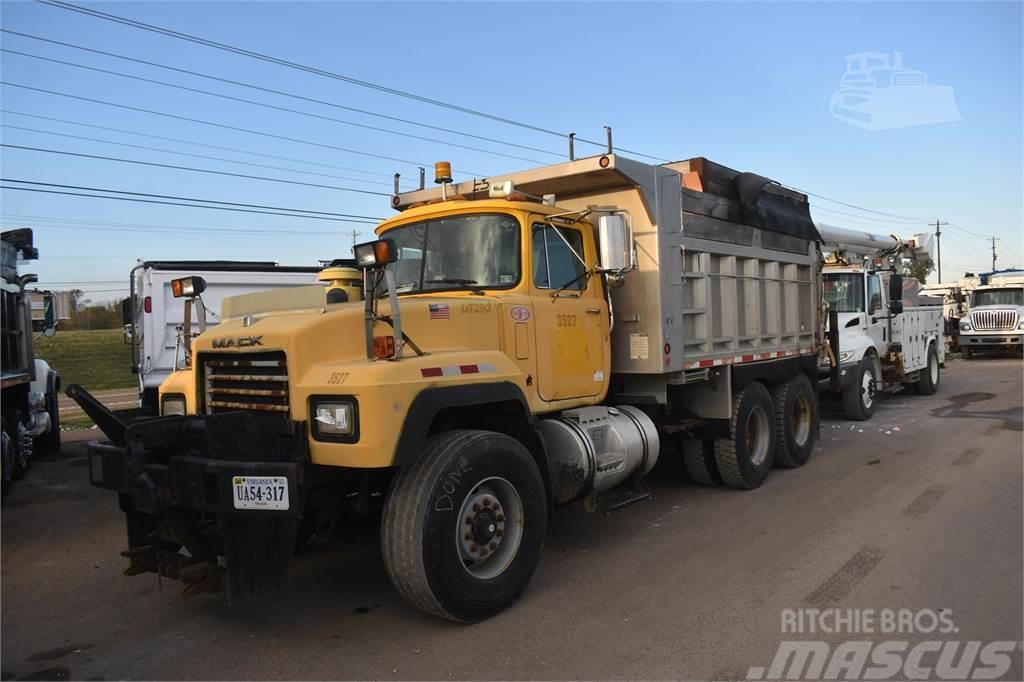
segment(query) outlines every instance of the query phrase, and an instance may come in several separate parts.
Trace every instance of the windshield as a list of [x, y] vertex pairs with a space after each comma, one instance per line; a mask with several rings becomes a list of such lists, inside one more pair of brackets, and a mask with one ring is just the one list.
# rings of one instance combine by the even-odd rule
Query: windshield
[[855, 313], [864, 312], [864, 295], [863, 276], [858, 273], [847, 273], [841, 274], [824, 274], [824, 298], [830, 309], [842, 313]]
[[520, 224], [512, 215], [492, 214], [475, 214], [443, 218], [399, 227], [388, 231], [380, 236], [394, 240], [399, 258], [387, 267], [395, 274], [396, 290], [398, 294], [460, 289], [509, 288], [516, 285], [520, 278], [520, 261], [519, 250]]
[[1024, 305], [1024, 289], [1020, 288], [1004, 288], [1002, 289], [980, 290], [974, 291], [972, 295], [972, 306], [976, 307], [996, 305], [1020, 306]]

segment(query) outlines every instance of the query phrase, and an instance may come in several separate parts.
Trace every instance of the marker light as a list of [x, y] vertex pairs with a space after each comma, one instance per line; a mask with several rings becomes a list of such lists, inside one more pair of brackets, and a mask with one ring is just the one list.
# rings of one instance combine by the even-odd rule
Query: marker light
[[395, 354], [395, 336], [387, 335], [385, 336], [375, 336], [373, 339], [373, 351], [376, 359], [384, 359], [393, 357]]
[[206, 288], [206, 282], [202, 277], [195, 276], [172, 280], [171, 285], [172, 293], [175, 298], [186, 297], [192, 297], [200, 295]]
[[357, 267], [362, 268], [381, 267], [390, 263], [397, 259], [397, 251], [393, 240], [389, 239], [382, 239], [371, 242], [368, 242], [354, 246], [354, 253]]

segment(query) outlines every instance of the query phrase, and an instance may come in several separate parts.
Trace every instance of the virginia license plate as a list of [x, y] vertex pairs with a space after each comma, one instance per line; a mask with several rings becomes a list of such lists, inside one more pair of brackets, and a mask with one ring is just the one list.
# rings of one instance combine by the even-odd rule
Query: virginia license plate
[[277, 476], [268, 477], [234, 476], [233, 481], [234, 494], [233, 499], [234, 508], [242, 509], [289, 510], [288, 481], [287, 477]]

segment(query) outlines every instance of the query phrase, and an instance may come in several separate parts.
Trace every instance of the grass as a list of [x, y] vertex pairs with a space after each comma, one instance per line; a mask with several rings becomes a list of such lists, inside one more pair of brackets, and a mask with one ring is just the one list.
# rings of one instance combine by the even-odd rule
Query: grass
[[47, 361], [59, 373], [63, 387], [76, 383], [91, 391], [137, 387], [137, 378], [131, 371], [131, 347], [123, 342], [122, 331], [118, 329], [105, 330], [90, 330], [60, 331], [52, 338], [40, 338], [35, 343], [36, 356]]

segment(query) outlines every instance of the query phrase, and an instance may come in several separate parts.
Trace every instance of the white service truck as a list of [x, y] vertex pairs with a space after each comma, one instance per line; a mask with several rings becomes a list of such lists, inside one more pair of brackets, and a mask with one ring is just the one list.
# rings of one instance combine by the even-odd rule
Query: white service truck
[[945, 354], [943, 310], [937, 306], [905, 306], [917, 300], [904, 301], [903, 277], [896, 270], [903, 258], [924, 259], [930, 258], [930, 235], [921, 234], [905, 241], [893, 235], [880, 235], [821, 224], [820, 229], [827, 255], [823, 269], [823, 298], [829, 310], [828, 332], [839, 342], [830, 345], [830, 359], [819, 369], [819, 386], [841, 394], [844, 412], [848, 419], [860, 421], [869, 419], [875, 412], [877, 392], [909, 387], [921, 394], [930, 395], [937, 390]]
[[960, 321], [960, 346], [964, 359], [970, 359], [976, 351], [1001, 350], [1021, 350], [1024, 346], [1024, 274], [1006, 274], [987, 277], [982, 285], [975, 287], [970, 293], [970, 311]]
[[[181, 343], [185, 313], [184, 299], [175, 297], [171, 289], [172, 280], [193, 276], [201, 277], [207, 283], [201, 299], [206, 311], [205, 323], [210, 326], [216, 325], [223, 300], [228, 297], [273, 289], [316, 284], [321, 267], [311, 266], [281, 266], [274, 262], [193, 260], [189, 261], [143, 261], [133, 268], [130, 274], [130, 297], [122, 302], [122, 312], [126, 341], [132, 345], [132, 371], [139, 376], [139, 406], [142, 414], [156, 415], [157, 409], [157, 392], [160, 385], [172, 372], [183, 367], [185, 359]], [[190, 335], [199, 334], [202, 325], [198, 316], [193, 316], [190, 322]]]

